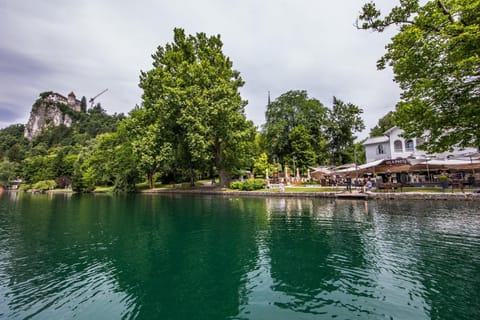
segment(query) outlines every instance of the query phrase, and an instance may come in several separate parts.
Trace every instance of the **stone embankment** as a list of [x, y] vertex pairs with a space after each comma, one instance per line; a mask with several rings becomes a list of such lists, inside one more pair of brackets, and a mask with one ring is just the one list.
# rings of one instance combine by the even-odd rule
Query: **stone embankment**
[[172, 194], [215, 195], [232, 196], [259, 197], [295, 197], [318, 198], [356, 199], [370, 200], [371, 199], [398, 200], [457, 200], [480, 201], [480, 193], [474, 193], [470, 192], [460, 193], [442, 192], [430, 193], [413, 192], [407, 193], [397, 192], [383, 193], [371, 192], [363, 193], [355, 192], [351, 193], [345, 192], [296, 192], [248, 191], [227, 191], [215, 188], [198, 188], [196, 189], [157, 189], [144, 191], [141, 193], [157, 194], [155, 193]]

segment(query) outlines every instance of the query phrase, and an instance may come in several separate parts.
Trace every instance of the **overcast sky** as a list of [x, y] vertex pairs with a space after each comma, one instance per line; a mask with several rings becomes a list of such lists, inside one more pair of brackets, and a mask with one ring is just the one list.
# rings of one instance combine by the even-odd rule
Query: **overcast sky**
[[383, 115], [392, 110], [399, 98], [399, 87], [393, 82], [391, 70], [376, 71], [376, 62], [382, 55], [393, 31], [381, 34], [358, 30], [353, 26], [363, 2], [358, 0], [327, 1], [309, 0], [127, 0], [0, 0], [0, 127], [15, 123], [26, 123], [33, 103], [41, 92], [54, 91], [66, 95], [73, 90], [79, 99], [84, 95], [88, 99], [107, 88], [107, 92], [96, 98], [109, 113], [127, 113], [137, 104], [141, 104], [141, 91], [138, 87], [140, 70], [151, 70], [151, 55], [158, 47], [172, 41], [174, 27], [184, 28], [188, 35], [203, 31], [208, 35], [220, 34], [224, 45], [224, 53], [229, 56], [245, 81], [245, 86], [241, 89], [242, 97], [248, 101], [247, 116], [259, 126], [263, 124], [268, 90], [273, 100], [289, 90], [307, 90], [310, 96], [318, 99], [326, 106], [331, 107], [333, 96], [362, 108], [367, 129], [358, 136], [364, 137]]

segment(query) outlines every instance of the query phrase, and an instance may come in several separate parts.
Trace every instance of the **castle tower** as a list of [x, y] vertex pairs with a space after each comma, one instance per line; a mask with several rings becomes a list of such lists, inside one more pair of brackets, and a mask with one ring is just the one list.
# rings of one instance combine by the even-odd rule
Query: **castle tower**
[[75, 104], [76, 98], [76, 97], [73, 91], [68, 94], [68, 104], [69, 106], [73, 106]]
[[72, 109], [76, 111], [80, 111], [80, 101], [77, 100], [75, 95], [73, 91], [69, 93], [68, 98], [68, 106]]

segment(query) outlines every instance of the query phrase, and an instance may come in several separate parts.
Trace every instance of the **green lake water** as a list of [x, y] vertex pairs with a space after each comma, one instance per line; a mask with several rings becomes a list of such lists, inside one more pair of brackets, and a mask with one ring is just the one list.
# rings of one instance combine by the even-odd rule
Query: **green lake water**
[[140, 195], [124, 196], [96, 195], [38, 195], [3, 193], [0, 197], [0, 319], [330, 319], [480, 319], [480, 204], [475, 202], [363, 201], [319, 199], [245, 198], [213, 196]]

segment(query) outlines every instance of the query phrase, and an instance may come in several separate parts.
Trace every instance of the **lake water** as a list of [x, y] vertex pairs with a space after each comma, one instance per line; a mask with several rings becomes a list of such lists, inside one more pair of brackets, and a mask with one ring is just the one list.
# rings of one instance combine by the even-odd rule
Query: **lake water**
[[3, 193], [0, 197], [0, 319], [300, 319], [480, 319], [480, 204], [475, 202], [363, 201], [319, 199], [243, 198], [212, 196], [139, 195], [125, 196], [95, 195], [38, 195]]

